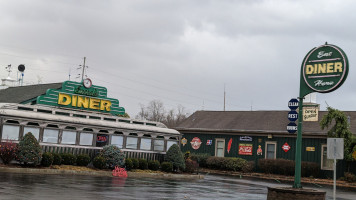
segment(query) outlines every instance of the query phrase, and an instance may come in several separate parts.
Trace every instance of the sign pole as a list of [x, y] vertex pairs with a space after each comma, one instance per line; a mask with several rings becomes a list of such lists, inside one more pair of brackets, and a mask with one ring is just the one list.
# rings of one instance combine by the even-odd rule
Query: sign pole
[[333, 167], [334, 171], [334, 177], [333, 192], [333, 200], [336, 200], [336, 158], [334, 158], [334, 169]]
[[302, 188], [301, 183], [301, 160], [302, 134], [303, 109], [303, 98], [305, 97], [299, 97], [299, 114], [297, 115], [301, 116], [298, 118], [298, 127], [297, 134], [296, 147], [295, 166], [295, 179], [294, 183], [293, 188]]

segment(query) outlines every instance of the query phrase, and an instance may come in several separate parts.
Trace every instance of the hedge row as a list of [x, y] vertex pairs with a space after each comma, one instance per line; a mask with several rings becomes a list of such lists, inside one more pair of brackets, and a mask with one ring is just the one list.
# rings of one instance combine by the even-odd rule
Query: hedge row
[[87, 166], [91, 161], [89, 155], [84, 154], [80, 154], [76, 156], [72, 154], [66, 153], [60, 153], [62, 154], [54, 153], [47, 152], [42, 155], [41, 165], [47, 167], [51, 166], [52, 165], [60, 165], [62, 164], [66, 165], [70, 165]]
[[[260, 159], [258, 162], [258, 168], [264, 173], [273, 174], [277, 174], [290, 176], [294, 176], [295, 172], [295, 161], [291, 160], [281, 159]], [[317, 163], [309, 162], [302, 162], [301, 167], [301, 176], [306, 177], [318, 177], [320, 173], [320, 168], [318, 164]]]

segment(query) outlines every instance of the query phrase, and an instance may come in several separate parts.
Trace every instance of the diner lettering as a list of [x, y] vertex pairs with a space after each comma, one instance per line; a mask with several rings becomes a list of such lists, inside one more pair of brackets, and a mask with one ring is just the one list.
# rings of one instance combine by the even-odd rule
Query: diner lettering
[[332, 62], [330, 63], [326, 63], [310, 65], [306, 65], [306, 69], [305, 73], [308, 75], [313, 74], [328, 74], [332, 73], [343, 72], [343, 66], [341, 62], [337, 62], [333, 63]]
[[70, 105], [71, 103], [71, 106], [79, 108], [84, 108], [96, 110], [105, 111], [110, 111], [111, 109], [111, 102], [108, 100], [101, 99], [83, 96], [60, 93], [59, 92], [58, 99], [58, 104], [61, 105]]

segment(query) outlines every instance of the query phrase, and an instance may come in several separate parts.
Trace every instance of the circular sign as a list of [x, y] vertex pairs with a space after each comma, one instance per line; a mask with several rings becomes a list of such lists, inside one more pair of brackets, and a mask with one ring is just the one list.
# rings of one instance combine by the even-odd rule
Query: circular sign
[[83, 84], [85, 88], [90, 88], [92, 86], [92, 82], [91, 79], [88, 78], [83, 80]]
[[295, 122], [298, 118], [298, 113], [294, 110], [290, 111], [288, 114], [288, 118], [291, 122]]
[[24, 72], [25, 68], [26, 67], [22, 64], [21, 63], [18, 67], [18, 69], [20, 72]]
[[290, 133], [295, 133], [297, 130], [297, 126], [294, 122], [290, 122], [287, 126], [287, 131]]
[[299, 105], [299, 101], [296, 99], [295, 98], [291, 99], [288, 103], [288, 107], [292, 110], [296, 110], [297, 109]]
[[325, 93], [330, 92], [336, 89], [341, 86], [346, 79], [348, 74], [348, 70], [349, 66], [347, 56], [338, 46], [326, 44], [319, 47], [313, 49], [308, 53], [304, 59], [302, 66], [302, 72], [305, 83], [307, 84], [309, 88], [316, 92]]
[[191, 143], [192, 148], [196, 150], [200, 148], [202, 142], [201, 142], [200, 138], [196, 137], [194, 137], [190, 143]]

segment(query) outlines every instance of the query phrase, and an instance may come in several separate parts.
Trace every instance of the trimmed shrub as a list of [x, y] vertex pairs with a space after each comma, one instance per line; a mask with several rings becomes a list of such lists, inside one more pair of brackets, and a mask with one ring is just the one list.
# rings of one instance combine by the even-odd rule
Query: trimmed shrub
[[138, 169], [139, 167], [139, 163], [138, 159], [134, 158], [132, 158], [133, 168], [131, 169]]
[[243, 169], [241, 169], [243, 173], [249, 173], [254, 171], [255, 166], [255, 162], [253, 161], [249, 161], [241, 168]]
[[111, 169], [115, 168], [115, 166], [123, 167], [125, 164], [125, 155], [117, 146], [113, 145], [107, 145], [105, 146], [104, 146], [100, 153], [100, 156], [104, 157], [106, 160], [106, 167]]
[[223, 166], [223, 169], [231, 171], [242, 171], [242, 167], [247, 164], [247, 161], [241, 158], [224, 158], [222, 168]]
[[162, 171], [167, 172], [172, 172], [173, 170], [173, 164], [170, 162], [162, 162], [161, 167]]
[[133, 164], [132, 159], [128, 158], [126, 159], [125, 160], [125, 164], [126, 170], [130, 170], [133, 169]]
[[42, 155], [41, 165], [45, 167], [48, 167], [52, 165], [53, 163], [54, 158], [52, 154], [53, 153], [47, 152]]
[[106, 160], [105, 158], [101, 156], [98, 156], [94, 158], [93, 161], [93, 166], [98, 169], [104, 169], [106, 166]]
[[155, 160], [151, 160], [149, 161], [148, 162], [148, 168], [151, 170], [156, 171], [160, 168], [160, 164], [159, 161]]
[[208, 168], [213, 169], [223, 169], [222, 165], [223, 167], [224, 165], [224, 160], [226, 160], [222, 157], [218, 157], [212, 156], [208, 158], [206, 162]]
[[165, 161], [170, 162], [173, 164], [173, 169], [177, 171], [181, 170], [180, 169], [184, 170], [185, 166], [184, 158], [182, 152], [180, 150], [179, 146], [177, 144], [173, 144], [169, 149], [166, 154], [165, 159]]
[[[289, 176], [294, 176], [295, 170], [295, 163], [293, 160], [279, 159], [260, 159], [258, 163], [258, 167], [261, 171], [261, 172], [273, 174], [277, 174]], [[318, 164], [317, 163], [309, 162], [302, 162], [301, 165], [301, 176], [306, 177], [318, 177], [320, 173], [320, 168]]]
[[344, 175], [344, 180], [351, 183], [352, 182], [356, 182], [356, 175], [353, 174], [349, 172], [345, 172]]
[[65, 165], [74, 165], [76, 162], [76, 156], [72, 155], [74, 154], [66, 153], [62, 153], [61, 155], [60, 153], [62, 160], [62, 162], [61, 163]]
[[28, 165], [29, 164], [33, 165], [37, 165], [41, 163], [42, 155], [42, 150], [36, 138], [30, 132], [26, 134], [25, 135], [20, 141], [18, 145], [18, 150], [17, 157], [20, 164]]
[[12, 160], [17, 159], [17, 155], [18, 147], [16, 143], [14, 143], [10, 140], [6, 140], [6, 141], [1, 143], [0, 146], [0, 157], [5, 165], [9, 164]]
[[80, 154], [76, 156], [76, 162], [78, 166], [87, 166], [90, 162], [91, 160], [89, 155], [85, 154]]
[[60, 154], [56, 153], [52, 153], [54, 159], [53, 160], [52, 166], [53, 165], [61, 165], [62, 162], [62, 158]]
[[198, 165], [197, 161], [189, 159], [186, 159], [185, 162], [185, 172], [192, 173], [197, 172], [197, 171], [199, 167], [199, 163]]
[[139, 168], [143, 170], [149, 169], [148, 168], [148, 163], [146, 159], [139, 159]]
[[[302, 162], [301, 165], [301, 176], [304, 177], [319, 177], [320, 173], [320, 168], [318, 164], [313, 162]], [[291, 174], [294, 175], [294, 172]], [[294, 166], [293, 170], [295, 168]], [[293, 163], [294, 165], [294, 162]]]
[[196, 153], [191, 153], [189, 158], [192, 160], [197, 161], [197, 163], [198, 163], [200, 167], [208, 167], [207, 164], [207, 160], [210, 156], [211, 158], [210, 154], [204, 153], [194, 154]]

